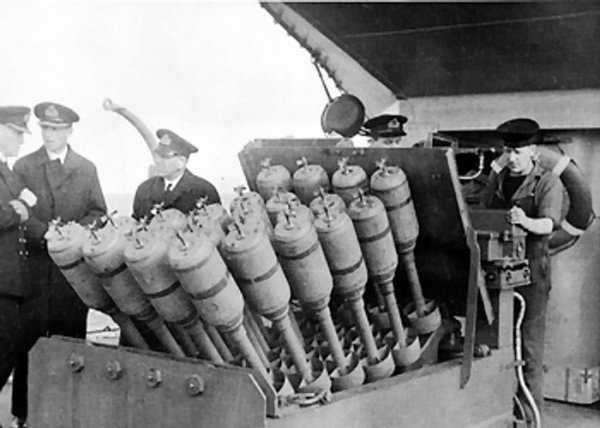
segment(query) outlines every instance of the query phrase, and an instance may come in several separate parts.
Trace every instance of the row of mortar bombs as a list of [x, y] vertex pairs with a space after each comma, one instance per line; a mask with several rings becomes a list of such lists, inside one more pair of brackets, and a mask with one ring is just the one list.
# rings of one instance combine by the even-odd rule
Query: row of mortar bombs
[[328, 304], [333, 286], [333, 280], [311, 218], [306, 216], [296, 219], [292, 207], [280, 220], [275, 227], [274, 236], [274, 247], [293, 292], [294, 296], [298, 299], [304, 310], [312, 314], [318, 321], [329, 347], [336, 368], [331, 377], [333, 391], [351, 388], [363, 384], [365, 376], [361, 366], [357, 365], [350, 367], [335, 330]]
[[[388, 211], [393, 235], [400, 254], [403, 266], [408, 276], [411, 292], [413, 294], [415, 310], [407, 309], [409, 318], [421, 334], [428, 334], [441, 325], [441, 319], [435, 303], [424, 299], [414, 259], [414, 247], [418, 233], [418, 225], [415, 214], [406, 177], [402, 170], [397, 167], [386, 167], [384, 161], [378, 170], [371, 178], [371, 183], [375, 185], [374, 193], [381, 197]], [[365, 172], [359, 165], [348, 165], [348, 158], [342, 158], [339, 162], [339, 168], [333, 175], [331, 182], [334, 192], [342, 198], [346, 204], [357, 198], [359, 189], [365, 191], [368, 187], [368, 178]], [[311, 196], [305, 189], [310, 189], [313, 193], [317, 182], [329, 184], [326, 172], [317, 165], [308, 165], [305, 157], [299, 162], [304, 166], [295, 173], [294, 189], [304, 194], [301, 200], [310, 200]], [[320, 188], [321, 197], [311, 200], [311, 208], [315, 214], [321, 211], [327, 197], [331, 200], [332, 196], [323, 196], [324, 190]], [[408, 199], [401, 199], [408, 194]], [[287, 200], [294, 197], [286, 196]], [[278, 197], [280, 201], [286, 198]], [[337, 203], [332, 200], [332, 205]]]
[[[202, 232], [207, 236], [220, 252], [223, 248], [224, 236], [223, 229], [228, 230], [232, 227], [233, 220], [220, 204], [205, 205], [205, 201], [200, 200], [196, 208], [188, 216], [188, 226], [190, 230]], [[237, 219], [239, 225], [244, 229], [252, 229], [256, 227], [264, 228], [271, 234], [270, 224], [266, 219], [264, 205], [260, 196], [254, 192], [244, 192], [244, 186], [239, 186], [234, 189], [239, 193], [237, 197], [232, 201], [231, 206], [233, 217]], [[243, 325], [250, 341], [255, 348], [259, 357], [267, 367], [267, 358], [268, 346], [258, 325], [246, 310], [246, 315], [243, 319]], [[213, 326], [206, 326], [209, 334], [221, 352], [218, 341], [219, 337]]]
[[[292, 186], [295, 194], [302, 204], [309, 206], [318, 194], [328, 192], [330, 185], [329, 177], [322, 166], [314, 164], [309, 164], [307, 158], [303, 157], [296, 162], [300, 167], [293, 175]], [[357, 197], [357, 188], [359, 187], [365, 190], [368, 184], [367, 176], [363, 169], [356, 165], [348, 165], [348, 158], [342, 158], [339, 162], [339, 168], [334, 174], [331, 181], [334, 190], [347, 204]], [[266, 202], [280, 190], [289, 191], [289, 172], [281, 165], [271, 165], [269, 160], [269, 167], [259, 172], [256, 181], [259, 192]], [[266, 171], [270, 172], [268, 183], [265, 177]]]
[[89, 235], [83, 245], [83, 252], [84, 258], [96, 276], [100, 278], [103, 285], [121, 311], [149, 327], [152, 332], [166, 350], [177, 356], [185, 356], [183, 351], [157, 312], [141, 289], [125, 264], [124, 251], [127, 240], [118, 228], [118, 224], [110, 220], [104, 227], [97, 231], [89, 227]]
[[[206, 236], [217, 249], [220, 249], [224, 238], [224, 229], [228, 228], [232, 220], [225, 209], [219, 204], [206, 205], [206, 199], [200, 199], [197, 203], [195, 209], [186, 216], [178, 210], [172, 209], [163, 210], [159, 205], [153, 212], [154, 216], [148, 227], [149, 230], [158, 231], [160, 236], [167, 240], [171, 245], [177, 234], [185, 230], [190, 235], [202, 234]], [[215, 326], [206, 321], [205, 329], [212, 343], [224, 361], [232, 362], [234, 358], [230, 349], [223, 339]], [[221, 361], [217, 359], [214, 361]]]
[[351, 202], [348, 208], [348, 212], [353, 222], [360, 244], [370, 278], [375, 282], [383, 298], [396, 343], [392, 351], [397, 366], [407, 366], [417, 361], [420, 356], [420, 347], [419, 340], [413, 340], [409, 344], [406, 339], [413, 336], [405, 333], [395, 295], [393, 281], [398, 263], [398, 258], [393, 239], [387, 214], [384, 205], [377, 197], [370, 195], [365, 195], [359, 187], [359, 198]]
[[52, 221], [45, 236], [49, 255], [82, 301], [86, 306], [104, 313], [110, 316], [120, 328], [123, 336], [132, 346], [142, 349], [148, 349], [148, 345], [131, 320], [131, 318], [120, 310], [102, 285], [99, 278], [94, 274], [83, 258], [83, 244], [86, 238], [86, 233], [82, 225], [72, 222], [62, 225], [57, 221]]
[[[186, 218], [173, 209], [163, 211], [161, 203], [154, 206], [152, 211], [154, 216], [148, 226], [145, 221], [139, 223], [130, 217], [107, 215], [106, 217], [118, 230], [128, 243], [132, 240], [136, 232], [143, 229], [145, 232], [150, 227], [153, 231], [149, 233], [160, 235], [161, 239], [167, 239], [172, 232], [172, 227], [179, 227]], [[163, 318], [163, 309], [160, 304], [156, 306], [149, 295], [148, 297], [159, 315], [164, 319], [166, 326], [182, 349], [186, 356], [197, 357], [199, 353], [197, 348], [192, 339], [183, 327], [177, 323], [171, 322], [168, 316]], [[149, 338], [153, 344], [152, 348], [156, 348], [155, 339]], [[140, 278], [135, 278], [137, 282]], [[145, 290], [141, 287], [144, 294]]]
[[[342, 158], [339, 163], [340, 168], [335, 172], [332, 181], [334, 191], [338, 194], [338, 198], [348, 203], [355, 199], [363, 189], [367, 187], [367, 175], [361, 167], [347, 165], [347, 158]], [[398, 346], [397, 352], [394, 352], [397, 362], [406, 365], [414, 361], [419, 355], [418, 341], [410, 342], [411, 347], [406, 347], [406, 339], [397, 308], [397, 304], [391, 304], [390, 299], [395, 300], [392, 281], [394, 269], [392, 269], [391, 278], [384, 282], [379, 281], [381, 289], [385, 291], [386, 298], [391, 309], [389, 316], [393, 318]], [[320, 188], [320, 198], [316, 198], [311, 201], [311, 209], [317, 214], [323, 211], [323, 206], [329, 206], [335, 211], [340, 204], [332, 197], [337, 195], [326, 195], [323, 188]], [[272, 210], [268, 210], [272, 221], [275, 212], [279, 212], [284, 209], [284, 204], [293, 199], [293, 194], [286, 192], [281, 192], [266, 203], [273, 206]], [[300, 169], [304, 172], [303, 178], [314, 185], [323, 175], [321, 171], [310, 171], [305, 159], [303, 159], [304, 168]], [[383, 218], [387, 221], [385, 211], [381, 211]], [[397, 260], [392, 242], [391, 247]], [[303, 186], [298, 186], [301, 190]]]
[[[408, 185], [408, 181], [401, 168], [385, 166], [385, 161], [382, 161], [378, 170], [371, 178], [371, 184], [374, 194], [381, 197], [387, 210], [393, 236], [405, 270], [407, 274], [416, 309], [407, 308], [407, 315], [420, 334], [430, 333], [439, 327], [441, 323], [441, 317], [434, 301], [425, 301], [419, 279], [414, 258], [414, 249], [418, 235], [418, 224]], [[365, 190], [368, 186], [367, 174], [360, 166], [347, 164], [347, 158], [342, 158], [339, 162], [339, 168], [332, 177], [332, 185], [334, 192], [342, 198], [347, 205], [357, 198], [359, 190]], [[315, 205], [316, 210], [323, 209], [317, 204], [324, 205], [325, 196], [310, 203]]]
[[[178, 232], [185, 228], [196, 233], [204, 233], [218, 248], [224, 235], [223, 229], [231, 220], [226, 211], [220, 204], [205, 205], [207, 199], [200, 199], [195, 209], [187, 216], [178, 210], [173, 208], [163, 210], [161, 204], [154, 207], [153, 212], [154, 216], [148, 226], [148, 232], [152, 232], [169, 244], [175, 239]], [[201, 340], [204, 345], [205, 351], [201, 353], [206, 357], [212, 355], [215, 362], [226, 361], [232, 361], [233, 357], [230, 350], [217, 330], [210, 324], [203, 327], [210, 338], [208, 342], [201, 331], [196, 331], [196, 338], [190, 337], [190, 340], [195, 341]], [[169, 269], [166, 265], [166, 260], [163, 260], [164, 266], [157, 267], [162, 271]], [[182, 341], [186, 342], [187, 334], [180, 334]], [[215, 354], [213, 348], [216, 348], [220, 357]], [[183, 298], [183, 294], [179, 292], [179, 299]], [[172, 272], [168, 275], [173, 279], [174, 275]], [[154, 263], [162, 260], [154, 258]], [[189, 326], [197, 330], [199, 326]], [[175, 329], [181, 332], [181, 327]]]
[[[274, 226], [277, 214], [285, 208], [291, 199], [298, 200], [303, 204], [309, 206], [313, 212], [320, 209], [318, 199], [315, 203], [316, 196], [321, 195], [324, 199], [323, 203], [337, 206], [339, 202], [331, 197], [335, 194], [326, 194], [330, 186], [330, 182], [327, 173], [321, 165], [309, 164], [307, 158], [303, 157], [296, 162], [300, 167], [294, 174], [293, 181], [290, 181], [290, 173], [283, 165], [271, 165], [271, 160], [267, 158], [262, 161], [263, 168], [256, 177], [256, 185], [259, 193], [267, 204], [267, 211]], [[357, 182], [363, 189], [367, 183], [366, 175], [360, 166], [347, 166], [347, 157], [340, 161], [340, 168], [333, 178], [334, 188], [337, 186], [341, 194], [347, 195], [348, 202], [357, 197], [357, 193], [355, 189]], [[294, 193], [289, 193], [293, 187]]]
[[[224, 236], [222, 229], [231, 230], [233, 220], [220, 204], [204, 205], [205, 201], [200, 200], [194, 211], [188, 217], [189, 228], [200, 231], [209, 237], [211, 241], [220, 252], [223, 248]], [[239, 195], [231, 203], [232, 216], [238, 221], [238, 225], [244, 229], [263, 228], [271, 235], [270, 222], [266, 220], [264, 204], [261, 197], [254, 192], [244, 192], [244, 186], [239, 186], [235, 188]], [[243, 320], [243, 325], [250, 341], [256, 350], [259, 357], [266, 367], [268, 364], [266, 354], [268, 350], [268, 346], [258, 325], [247, 310]], [[209, 333], [217, 345], [216, 338], [211, 333], [215, 328], [207, 327]], [[217, 221], [221, 225], [221, 229], [216, 225]]]
[[305, 391], [326, 390], [330, 389], [331, 383], [326, 371], [314, 374], [307, 360], [305, 352], [300, 339], [293, 328], [289, 312], [290, 288], [263, 226], [252, 229], [242, 229], [236, 221], [236, 227], [231, 230], [226, 237], [223, 252], [223, 257], [241, 290], [251, 310], [259, 314], [272, 322], [284, 339], [286, 347], [293, 360], [296, 369], [302, 378], [302, 384], [299, 389]]
[[202, 358], [218, 363], [223, 363], [223, 358], [213, 343], [201, 322], [197, 311], [172, 270], [168, 262], [168, 249], [172, 237], [158, 235], [150, 230], [141, 230], [136, 232], [131, 240], [127, 242], [124, 252], [126, 264], [142, 290], [164, 320], [183, 330], [180, 336], [183, 342], [188, 335]]
[[370, 186], [372, 193], [382, 201], [387, 212], [394, 241], [408, 279], [413, 299], [414, 309], [410, 307], [406, 309], [406, 314], [414, 328], [421, 334], [427, 334], [436, 330], [441, 324], [441, 316], [438, 308], [434, 301], [426, 301], [423, 294], [415, 262], [414, 251], [419, 232], [419, 227], [406, 175], [399, 167], [386, 165], [385, 158], [377, 163], [378, 169], [371, 176]]
[[357, 236], [350, 217], [343, 211], [331, 213], [325, 206], [324, 212], [314, 221], [318, 237], [324, 251], [334, 282], [334, 293], [342, 297], [350, 308], [362, 342], [364, 346], [368, 365], [364, 366], [367, 381], [372, 381], [390, 376], [394, 370], [394, 363], [392, 355], [388, 347], [377, 348], [373, 335], [368, 323], [363, 297], [367, 281], [367, 271]]
[[216, 248], [206, 235], [187, 229], [182, 232], [178, 232], [178, 238], [170, 247], [168, 255], [169, 264], [183, 287], [189, 295], [204, 321], [217, 329], [224, 334], [246, 360], [248, 365], [267, 378], [267, 373], [264, 365], [248, 337], [246, 330], [242, 324], [244, 315], [244, 299], [237, 285], [231, 276], [225, 264]]

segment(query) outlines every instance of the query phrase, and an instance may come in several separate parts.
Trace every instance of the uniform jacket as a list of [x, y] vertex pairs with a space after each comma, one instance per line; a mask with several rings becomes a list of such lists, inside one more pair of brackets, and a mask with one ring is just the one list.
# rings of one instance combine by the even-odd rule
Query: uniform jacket
[[[106, 206], [94, 164], [69, 148], [64, 163], [50, 160], [44, 147], [40, 149], [18, 160], [14, 168], [23, 182], [37, 197], [37, 203], [33, 209], [33, 217], [25, 224], [32, 290], [32, 307], [31, 316], [36, 324], [36, 334], [54, 333], [78, 337], [85, 333], [85, 318], [87, 310], [63, 275], [47, 254], [43, 237], [49, 221], [60, 217], [61, 221], [66, 222], [73, 220], [82, 224], [89, 224], [106, 213]], [[60, 325], [56, 330], [53, 325]]]
[[20, 222], [20, 217], [9, 204], [10, 201], [18, 198], [24, 186], [18, 175], [9, 169], [5, 163], [0, 162], [0, 278], [0, 296], [5, 295], [16, 297], [26, 297], [30, 291], [27, 268], [25, 260], [24, 235], [24, 229]]
[[27, 230], [28, 244], [32, 247], [43, 242], [43, 235], [47, 229], [48, 222], [59, 217], [63, 222], [76, 221], [82, 224], [88, 224], [98, 219], [106, 213], [106, 204], [101, 189], [96, 169], [93, 163], [75, 152], [69, 147], [64, 166], [58, 161], [50, 161], [45, 148], [40, 149], [18, 160], [15, 165], [14, 170], [25, 184], [37, 197], [38, 201], [33, 210], [33, 218], [27, 224]]
[[165, 192], [164, 178], [158, 176], [150, 178], [142, 183], [138, 188], [134, 197], [133, 212], [132, 216], [137, 219], [145, 217], [150, 218], [152, 209], [155, 204], [164, 203], [163, 209], [173, 208], [177, 209], [184, 213], [187, 213], [194, 209], [198, 200], [203, 197], [208, 197], [208, 204], [216, 203], [220, 203], [220, 198], [218, 193], [214, 186], [208, 181], [193, 174], [186, 169], [181, 179], [177, 184], [174, 189], [169, 192]]
[[[497, 175], [492, 172], [484, 202], [488, 208], [509, 209], [513, 206], [520, 206], [528, 217], [535, 218], [548, 218], [553, 221], [554, 229], [558, 227], [560, 220], [562, 208], [563, 188], [557, 176], [535, 164], [533, 168], [509, 200], [503, 195], [503, 186], [504, 180], [508, 173], [508, 169], [504, 169]], [[548, 235], [541, 235], [527, 234], [527, 258], [532, 259], [547, 256], [547, 243]]]

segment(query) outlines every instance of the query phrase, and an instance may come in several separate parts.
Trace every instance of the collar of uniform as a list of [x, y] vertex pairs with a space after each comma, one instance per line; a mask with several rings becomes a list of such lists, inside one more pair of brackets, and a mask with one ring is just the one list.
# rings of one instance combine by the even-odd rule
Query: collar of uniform
[[175, 179], [173, 180], [166, 180], [168, 179], [164, 178], [164, 189], [165, 191], [170, 184], [171, 186], [171, 191], [174, 190], [177, 185], [181, 180], [184, 174], [183, 173]]
[[68, 151], [68, 146], [65, 146], [65, 147], [61, 152], [57, 153], [51, 152], [47, 150], [46, 151], [48, 157], [51, 161], [54, 160], [59, 159], [61, 163], [61, 164], [65, 165], [65, 161]]
[[0, 152], [0, 162], [4, 163], [8, 163], [8, 159], [7, 158], [4, 154]]
[[[533, 193], [536, 185], [540, 178], [543, 174], [544, 170], [538, 163], [534, 161], [534, 165], [531, 171], [526, 176], [523, 182], [515, 192], [510, 200], [516, 200]], [[504, 180], [510, 171], [506, 167], [500, 174], [498, 178], [498, 185], [496, 191], [497, 196], [504, 200], [503, 187]]]

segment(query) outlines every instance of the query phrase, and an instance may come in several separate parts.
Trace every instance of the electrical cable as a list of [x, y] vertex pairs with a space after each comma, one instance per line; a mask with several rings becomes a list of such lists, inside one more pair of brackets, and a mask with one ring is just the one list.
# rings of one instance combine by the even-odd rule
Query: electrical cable
[[524, 318], [526, 307], [525, 300], [521, 294], [517, 292], [513, 292], [513, 296], [519, 301], [521, 306], [515, 327], [515, 357], [517, 364], [516, 368], [519, 385], [525, 396], [533, 412], [534, 424], [535, 428], [541, 428], [541, 415], [533, 397], [529, 389], [524, 380], [522, 360], [522, 347], [521, 326]]

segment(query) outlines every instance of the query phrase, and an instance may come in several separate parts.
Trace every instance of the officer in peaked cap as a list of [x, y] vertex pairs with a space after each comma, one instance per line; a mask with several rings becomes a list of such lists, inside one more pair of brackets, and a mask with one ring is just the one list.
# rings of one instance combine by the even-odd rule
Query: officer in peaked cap
[[187, 158], [189, 155], [198, 151], [197, 147], [179, 136], [174, 132], [167, 129], [160, 129], [156, 132], [159, 139], [159, 143], [155, 150], [155, 153], [162, 157], [182, 156]]
[[132, 216], [137, 219], [150, 219], [155, 211], [153, 207], [160, 205], [163, 209], [174, 208], [184, 213], [188, 213], [195, 208], [198, 201], [202, 198], [207, 198], [207, 203], [220, 203], [220, 197], [215, 187], [208, 181], [191, 173], [187, 168], [189, 156], [199, 150], [192, 144], [169, 129], [159, 129], [156, 134], [160, 141], [154, 150], [157, 175], [146, 180], [138, 187], [134, 199]]
[[30, 133], [27, 123], [29, 119], [30, 115], [30, 108], [22, 106], [2, 106], [0, 109], [0, 124], [10, 128], [20, 133]]
[[540, 411], [543, 411], [543, 358], [546, 309], [551, 286], [550, 264], [548, 244], [548, 236], [558, 227], [561, 217], [563, 188], [557, 176], [538, 165], [535, 154], [535, 144], [540, 142], [540, 127], [534, 120], [527, 118], [515, 118], [502, 123], [496, 131], [504, 143], [504, 154], [495, 162], [502, 167], [498, 172], [492, 171], [484, 199], [487, 208], [507, 209], [507, 222], [520, 226], [527, 231], [526, 248], [526, 256], [529, 261], [531, 284], [519, 291], [525, 299], [527, 308], [522, 328], [523, 338], [523, 356], [526, 363], [524, 370], [525, 378]]
[[40, 125], [43, 126], [60, 128], [65, 127], [71, 127], [72, 124], [79, 121], [79, 115], [69, 107], [57, 103], [49, 102], [43, 102], [38, 104], [34, 108], [34, 114], [39, 120]]
[[398, 146], [402, 137], [406, 135], [403, 125], [408, 121], [405, 116], [397, 114], [385, 114], [373, 118], [367, 121], [363, 126], [371, 138], [371, 147], [383, 147]]
[[[43, 144], [39, 149], [15, 162], [14, 170], [29, 189], [39, 198], [26, 225], [26, 243], [34, 303], [28, 305], [26, 314], [28, 326], [23, 335], [24, 348], [27, 352], [39, 337], [56, 334], [84, 339], [86, 331], [87, 308], [81, 301], [69, 283], [47, 253], [44, 236], [50, 221], [59, 218], [65, 222], [74, 221], [84, 225], [97, 221], [105, 214], [107, 209], [95, 165], [89, 160], [78, 154], [68, 142], [73, 130], [72, 124], [79, 121], [79, 116], [70, 108], [55, 102], [41, 102], [34, 107], [34, 114], [39, 120]], [[19, 359], [14, 373], [12, 410], [18, 421], [24, 421], [27, 416], [27, 356], [25, 352]]]
[[29, 279], [29, 273], [24, 242], [25, 225], [31, 214], [32, 208], [38, 200], [34, 193], [27, 189], [17, 174], [6, 165], [7, 158], [16, 157], [23, 142], [23, 134], [29, 131], [27, 127], [30, 111], [29, 107], [15, 106], [0, 106], [0, 204], [2, 208], [0, 214], [0, 275], [2, 279], [0, 283], [0, 390], [4, 386], [20, 355], [25, 323], [22, 313], [32, 297]]

